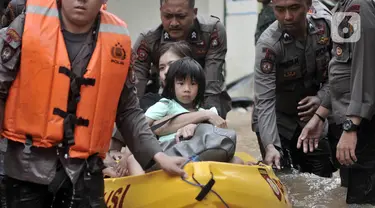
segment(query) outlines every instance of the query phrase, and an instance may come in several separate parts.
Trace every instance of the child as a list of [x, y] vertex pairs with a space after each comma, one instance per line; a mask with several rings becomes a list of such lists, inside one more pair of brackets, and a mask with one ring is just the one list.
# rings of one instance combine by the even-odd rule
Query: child
[[[206, 81], [203, 69], [198, 62], [189, 57], [185, 57], [174, 62], [169, 67], [169, 69], [166, 75], [165, 86], [162, 94], [163, 98], [147, 110], [145, 114], [150, 126], [155, 122], [174, 115], [186, 112], [205, 111], [205, 109], [199, 107], [203, 104]], [[197, 125], [193, 123], [187, 125], [176, 132], [172, 132], [166, 135], [159, 135], [159, 141], [162, 142], [169, 141], [175, 139], [178, 143], [181, 135], [185, 139], [189, 139], [189, 137], [193, 136]], [[239, 157], [233, 157], [230, 163], [245, 164]], [[208, 109], [218, 115], [218, 113], [215, 107]], [[181, 134], [175, 134], [179, 132]]]
[[[170, 66], [165, 79], [165, 86], [162, 95], [162, 99], [147, 110], [145, 114], [150, 126], [156, 121], [160, 120], [166, 117], [186, 112], [202, 111], [206, 109], [200, 108], [204, 99], [205, 86], [206, 82], [204, 72], [200, 64], [190, 57], [186, 57], [175, 61]], [[159, 141], [163, 142], [175, 139], [176, 132], [165, 135], [159, 135]], [[197, 125], [194, 124], [189, 125], [189, 129], [194, 132]], [[218, 115], [216, 108], [214, 107], [209, 110]]]

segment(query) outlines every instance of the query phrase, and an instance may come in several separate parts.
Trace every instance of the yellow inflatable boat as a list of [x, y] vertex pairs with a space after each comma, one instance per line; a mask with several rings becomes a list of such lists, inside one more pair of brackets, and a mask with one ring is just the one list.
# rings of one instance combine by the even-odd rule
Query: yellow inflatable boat
[[[171, 177], [162, 171], [157, 171], [149, 173], [145, 175], [111, 179], [105, 179], [105, 199], [109, 208], [177, 208], [224, 208], [228, 207], [233, 208], [282, 208], [291, 207], [287, 195], [286, 189], [274, 173], [270, 166], [256, 165], [251, 166], [214, 162], [193, 162], [187, 164], [184, 169], [188, 173], [189, 177], [184, 180], [179, 177]], [[246, 153], [236, 153], [236, 155], [245, 161], [251, 161], [255, 162], [255, 159]]]

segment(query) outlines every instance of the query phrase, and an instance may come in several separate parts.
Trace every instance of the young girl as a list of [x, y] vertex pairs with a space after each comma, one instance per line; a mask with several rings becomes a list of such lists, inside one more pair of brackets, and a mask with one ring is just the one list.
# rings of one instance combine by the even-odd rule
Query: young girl
[[[186, 112], [202, 111], [206, 109], [200, 108], [204, 99], [205, 86], [206, 82], [204, 72], [200, 64], [190, 57], [186, 57], [173, 62], [169, 67], [169, 69], [165, 79], [165, 86], [162, 95], [162, 99], [147, 110], [145, 114], [150, 126], [156, 121], [160, 120], [166, 117]], [[166, 135], [159, 135], [159, 141], [162, 142], [179, 138], [175, 138], [177, 131]], [[190, 127], [191, 131], [195, 131], [196, 125], [191, 123]], [[218, 115], [216, 108], [214, 107], [209, 110]]]
[[[192, 57], [192, 52], [187, 42], [185, 41], [180, 41], [176, 42], [169, 42], [165, 44], [162, 45], [159, 50], [159, 54], [160, 54], [158, 67], [159, 69], [159, 74], [160, 84], [163, 89], [165, 85], [166, 72], [167, 74], [169, 67], [169, 65], [175, 61], [184, 57]], [[145, 111], [151, 106], [156, 103], [161, 99], [161, 96], [157, 93], [149, 92], [142, 96], [140, 100], [140, 104], [141, 108]]]
[[[104, 161], [106, 167], [103, 171], [103, 174], [108, 177], [120, 177], [132, 175], [139, 175], [144, 174], [144, 170], [142, 168], [136, 160], [128, 148], [122, 148], [122, 151], [118, 152], [108, 152], [106, 157]], [[166, 75], [168, 71], [170, 64], [184, 57], [192, 57], [192, 52], [187, 42], [183, 41], [173, 42], [167, 43], [162, 46], [159, 51], [160, 55], [159, 62], [159, 73], [161, 84], [164, 88]], [[153, 93], [149, 93], [144, 95], [140, 101], [141, 109], [147, 110], [151, 106], [157, 102], [161, 97], [160, 95]], [[120, 137], [121, 136], [117, 130], [114, 130], [115, 134], [114, 138], [115, 137]]]
[[[150, 107], [145, 114], [150, 126], [152, 126], [154, 122], [178, 114], [186, 112], [208, 111], [200, 107], [203, 104], [206, 80], [205, 79], [205, 75], [203, 69], [200, 64], [190, 57], [186, 57], [176, 61], [170, 65], [165, 81], [165, 86], [162, 94], [163, 98], [157, 103]], [[175, 132], [171, 132], [170, 134], [160, 135], [159, 140], [161, 142], [169, 141], [175, 139], [178, 143], [180, 135], [184, 138], [187, 139], [184, 133], [176, 134], [179, 130], [184, 129], [184, 131], [189, 131], [186, 135], [192, 136], [194, 134], [197, 124], [191, 123]], [[230, 163], [245, 164], [239, 157], [233, 157]], [[218, 115], [215, 107], [208, 110]]]

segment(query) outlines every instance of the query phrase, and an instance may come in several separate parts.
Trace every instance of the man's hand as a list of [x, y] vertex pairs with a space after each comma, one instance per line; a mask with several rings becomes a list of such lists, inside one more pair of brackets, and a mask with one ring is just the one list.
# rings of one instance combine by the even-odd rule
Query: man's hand
[[317, 96], [307, 96], [298, 103], [299, 106], [297, 108], [299, 112], [298, 115], [300, 118], [300, 120], [305, 121], [307, 122], [313, 115], [318, 108], [320, 104], [321, 101], [320, 100]]
[[181, 167], [187, 160], [186, 158], [180, 157], [169, 156], [162, 152], [157, 152], [159, 153], [155, 154], [154, 159], [162, 169], [166, 172], [171, 175], [177, 175], [187, 178], [187, 174], [186, 173]]
[[222, 128], [227, 128], [227, 124], [226, 120], [223, 119], [223, 118], [209, 110], [206, 110], [208, 114], [208, 122], [217, 127]]
[[195, 130], [197, 126], [196, 124], [190, 124], [186, 125], [186, 126], [179, 129], [178, 130], [175, 137], [176, 143], [180, 142], [180, 138], [186, 139], [190, 139], [194, 134], [195, 132]]
[[311, 153], [312, 152], [318, 147], [318, 144], [322, 135], [324, 127], [324, 123], [318, 116], [314, 115], [311, 119], [305, 126], [302, 131], [298, 139], [297, 146], [298, 149], [300, 149], [303, 143], [303, 150], [306, 154], [307, 153], [309, 149]]
[[341, 136], [341, 137], [337, 146], [336, 156], [341, 165], [350, 165], [357, 161], [356, 154], [355, 156], [355, 151], [357, 143], [357, 132], [346, 132], [344, 131]]
[[272, 166], [276, 166], [277, 169], [281, 169], [280, 164], [280, 157], [281, 157], [280, 153], [275, 147], [273, 144], [268, 144], [266, 148], [265, 164]]

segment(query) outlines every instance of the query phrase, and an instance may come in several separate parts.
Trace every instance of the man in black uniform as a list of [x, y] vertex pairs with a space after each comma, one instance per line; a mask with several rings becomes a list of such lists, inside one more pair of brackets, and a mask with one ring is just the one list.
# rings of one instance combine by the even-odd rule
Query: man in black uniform
[[[226, 91], [223, 68], [225, 63], [225, 58], [227, 50], [227, 44], [225, 27], [217, 17], [205, 17], [197, 16], [197, 8], [194, 8], [195, 0], [160, 0], [160, 8], [162, 24], [155, 29], [140, 34], [139, 38], [135, 43], [133, 49], [137, 56], [134, 67], [138, 81], [136, 86], [138, 91], [138, 97], [141, 98], [145, 93], [150, 92], [157, 93], [159, 89], [158, 73], [159, 53], [160, 46], [171, 41], [185, 40], [190, 44], [194, 57], [204, 68], [206, 76], [205, 108], [216, 107], [220, 116], [225, 119], [227, 114], [231, 109], [231, 100]], [[152, 80], [152, 84], [146, 87], [149, 80]]]

